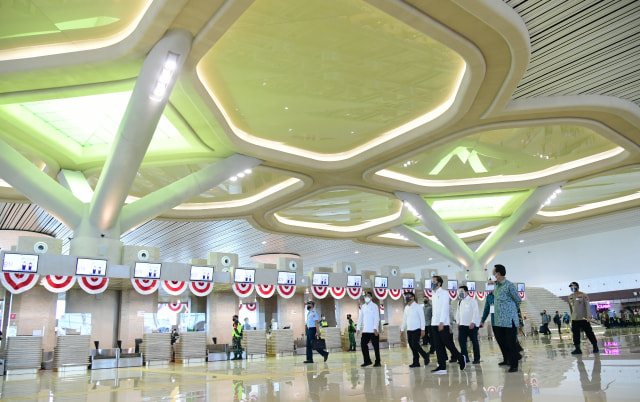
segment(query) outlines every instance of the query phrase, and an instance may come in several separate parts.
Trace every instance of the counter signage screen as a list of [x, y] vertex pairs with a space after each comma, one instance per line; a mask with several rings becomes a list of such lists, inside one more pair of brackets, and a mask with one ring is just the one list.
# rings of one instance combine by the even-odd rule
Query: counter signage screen
[[329, 274], [325, 273], [314, 273], [312, 279], [312, 285], [315, 286], [328, 286], [329, 284]]
[[517, 291], [520, 292], [525, 292], [525, 284], [523, 283], [517, 283]]
[[456, 280], [448, 280], [447, 283], [447, 290], [458, 290], [458, 281]]
[[79, 258], [78, 257], [76, 265], [76, 275], [87, 276], [93, 276], [102, 277], [106, 276], [107, 260], [101, 259]]
[[237, 283], [254, 283], [255, 281], [255, 269], [236, 268], [234, 271], [234, 282]]
[[495, 288], [495, 284], [491, 284], [487, 283], [486, 286], [485, 291], [488, 292], [493, 291]]
[[404, 289], [413, 289], [415, 288], [414, 279], [412, 278], [403, 278], [403, 282], [402, 287]]
[[197, 266], [193, 265], [195, 266], [191, 266], [190, 273], [190, 281], [209, 282], [213, 282], [214, 267], [206, 266]]
[[361, 275], [348, 275], [347, 278], [347, 287], [361, 287], [361, 283], [362, 283], [361, 279]]
[[37, 273], [38, 267], [38, 263], [39, 255], [25, 254], [5, 253], [3, 258], [2, 271], [7, 272]]
[[388, 277], [376, 276], [374, 278], [374, 288], [384, 288], [384, 289], [388, 288]]
[[280, 285], [295, 285], [296, 283], [296, 272], [280, 271], [278, 273], [277, 284]]
[[466, 284], [467, 287], [469, 291], [476, 291], [476, 282], [474, 281], [468, 281]]
[[424, 288], [425, 289], [431, 289], [432, 284], [431, 279], [425, 279]]
[[135, 262], [134, 267], [134, 278], [139, 279], [160, 279], [161, 263]]

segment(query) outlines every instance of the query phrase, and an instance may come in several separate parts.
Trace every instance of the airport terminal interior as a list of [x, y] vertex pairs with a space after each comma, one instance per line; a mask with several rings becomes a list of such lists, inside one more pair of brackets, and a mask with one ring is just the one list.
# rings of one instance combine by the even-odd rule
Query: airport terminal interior
[[[185, 401], [486, 400], [636, 400], [640, 373], [640, 269], [636, 258], [640, 229], [640, 2], [633, 0], [482, 0], [0, 0], [0, 376], [0, 400]], [[416, 368], [402, 328], [405, 291], [415, 292], [417, 304], [433, 298], [432, 277], [441, 277], [449, 301], [454, 341], [459, 348], [456, 314], [463, 292], [483, 311], [491, 290], [489, 281], [495, 264], [504, 264], [520, 305], [522, 359], [514, 373], [499, 365], [503, 358], [488, 320], [479, 331], [480, 351], [464, 368], [449, 362], [445, 373], [435, 374], [436, 354]], [[582, 334], [582, 353], [576, 356], [570, 321], [544, 327], [541, 312], [565, 314], [573, 280], [590, 297], [589, 312], [599, 351]], [[352, 351], [347, 313], [357, 324], [367, 291], [379, 311], [381, 366], [364, 366], [359, 334]], [[314, 301], [328, 358], [313, 351], [313, 363], [307, 363], [305, 329], [307, 301]], [[234, 314], [243, 328], [240, 342], [234, 334]]]

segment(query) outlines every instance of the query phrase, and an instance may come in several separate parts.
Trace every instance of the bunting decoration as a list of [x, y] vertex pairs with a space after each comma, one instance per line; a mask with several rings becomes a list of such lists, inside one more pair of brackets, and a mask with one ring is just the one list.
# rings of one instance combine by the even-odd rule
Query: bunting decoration
[[476, 292], [476, 298], [481, 301], [482, 301], [486, 298], [487, 292], [477, 291]]
[[244, 304], [247, 309], [247, 310], [252, 312], [256, 310], [257, 308], [257, 304], [255, 303], [247, 303], [245, 304]]
[[474, 298], [476, 293], [475, 291], [468, 291], [467, 294], [469, 297]]
[[342, 287], [331, 287], [330, 290], [331, 295], [335, 298], [333, 299], [341, 299], [345, 296], [346, 292], [346, 288]]
[[327, 286], [312, 286], [311, 289], [312, 293], [314, 297], [320, 299], [324, 299], [329, 293], [329, 287]]
[[190, 291], [196, 296], [206, 296], [212, 292], [213, 288], [213, 282], [193, 281], [189, 281], [189, 287]]
[[430, 299], [432, 299], [433, 295], [433, 291], [430, 289], [424, 289], [425, 296], [429, 298]]
[[75, 276], [66, 276], [50, 275], [46, 275], [42, 283], [45, 288], [51, 292], [55, 293], [59, 293], [64, 292], [70, 289], [76, 282]]
[[458, 291], [456, 290], [449, 290], [448, 292], [451, 300], [455, 300], [458, 296]]
[[9, 272], [4, 272], [0, 278], [3, 285], [7, 290], [13, 294], [18, 294], [26, 291], [32, 288], [36, 285], [39, 275], [35, 274], [28, 274]]
[[107, 288], [109, 279], [105, 277], [82, 276], [78, 278], [78, 283], [81, 288], [86, 292], [90, 294], [98, 294], [104, 292]]
[[401, 289], [389, 289], [388, 292], [389, 296], [394, 300], [398, 300], [402, 297], [402, 293], [403, 294]]
[[254, 284], [250, 283], [235, 283], [231, 286], [234, 292], [238, 297], [243, 298], [247, 297], [252, 293], [254, 288]]
[[525, 299], [525, 292], [518, 292], [518, 296], [523, 300]]
[[139, 294], [146, 295], [150, 294], [154, 292], [159, 288], [160, 282], [159, 280], [149, 279], [142, 279], [132, 278], [131, 280], [133, 287]]
[[382, 300], [386, 298], [388, 293], [388, 290], [384, 288], [374, 288], [374, 295], [380, 300]]
[[256, 285], [256, 291], [258, 295], [259, 296], [263, 298], [270, 298], [275, 293], [276, 289], [275, 285]]
[[187, 288], [187, 281], [162, 281], [162, 287], [164, 291], [170, 295], [177, 296], [183, 293]]
[[277, 285], [277, 289], [278, 293], [281, 297], [288, 298], [286, 299], [290, 298], [295, 294], [296, 286], [292, 285]]
[[181, 311], [182, 309], [182, 304], [180, 301], [177, 301], [173, 302], [167, 303], [168, 308], [173, 312], [177, 313]]
[[356, 300], [360, 298], [362, 294], [362, 288], [360, 287], [348, 287], [347, 290], [348, 296], [355, 300]]

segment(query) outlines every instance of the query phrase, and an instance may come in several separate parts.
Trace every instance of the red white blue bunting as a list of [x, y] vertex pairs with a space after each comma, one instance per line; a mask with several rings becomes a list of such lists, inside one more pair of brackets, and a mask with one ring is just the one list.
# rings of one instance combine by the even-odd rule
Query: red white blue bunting
[[78, 283], [82, 289], [86, 292], [90, 294], [98, 294], [104, 292], [107, 288], [109, 279], [105, 277], [82, 276], [78, 278]]
[[76, 276], [66, 276], [50, 275], [46, 275], [42, 283], [45, 288], [51, 292], [56, 293], [61, 293], [66, 291], [70, 289], [76, 282]]
[[133, 287], [139, 294], [146, 295], [150, 294], [154, 292], [159, 288], [160, 282], [159, 280], [149, 279], [142, 279], [132, 278], [131, 280]]
[[162, 281], [162, 287], [164, 291], [170, 295], [177, 296], [181, 294], [186, 290], [188, 285], [186, 281]]
[[18, 294], [26, 291], [32, 288], [36, 285], [39, 275], [35, 274], [25, 274], [21, 273], [5, 272], [0, 277], [1, 281], [3, 285], [7, 290], [13, 294]]

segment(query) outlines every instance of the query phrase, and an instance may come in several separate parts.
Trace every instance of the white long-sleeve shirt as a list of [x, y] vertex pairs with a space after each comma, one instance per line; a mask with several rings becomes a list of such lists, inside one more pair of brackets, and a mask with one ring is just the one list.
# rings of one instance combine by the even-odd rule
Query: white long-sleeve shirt
[[441, 287], [433, 294], [432, 301], [433, 306], [432, 309], [432, 317], [431, 326], [438, 326], [442, 322], [446, 326], [450, 326], [450, 320], [449, 309], [450, 301], [449, 297], [448, 292]]
[[465, 297], [461, 301], [456, 314], [456, 322], [460, 325], [469, 326], [472, 321], [476, 327], [480, 324], [480, 317], [478, 304], [475, 298], [469, 297]]
[[360, 311], [357, 326], [358, 330], [363, 333], [373, 333], [374, 331], [379, 329], [380, 317], [380, 312], [379, 307], [372, 301], [362, 305]]
[[421, 306], [418, 303], [414, 302], [409, 305], [405, 306], [402, 323], [401, 330], [402, 331], [408, 330], [411, 331], [418, 329], [424, 330], [425, 326], [424, 312]]

